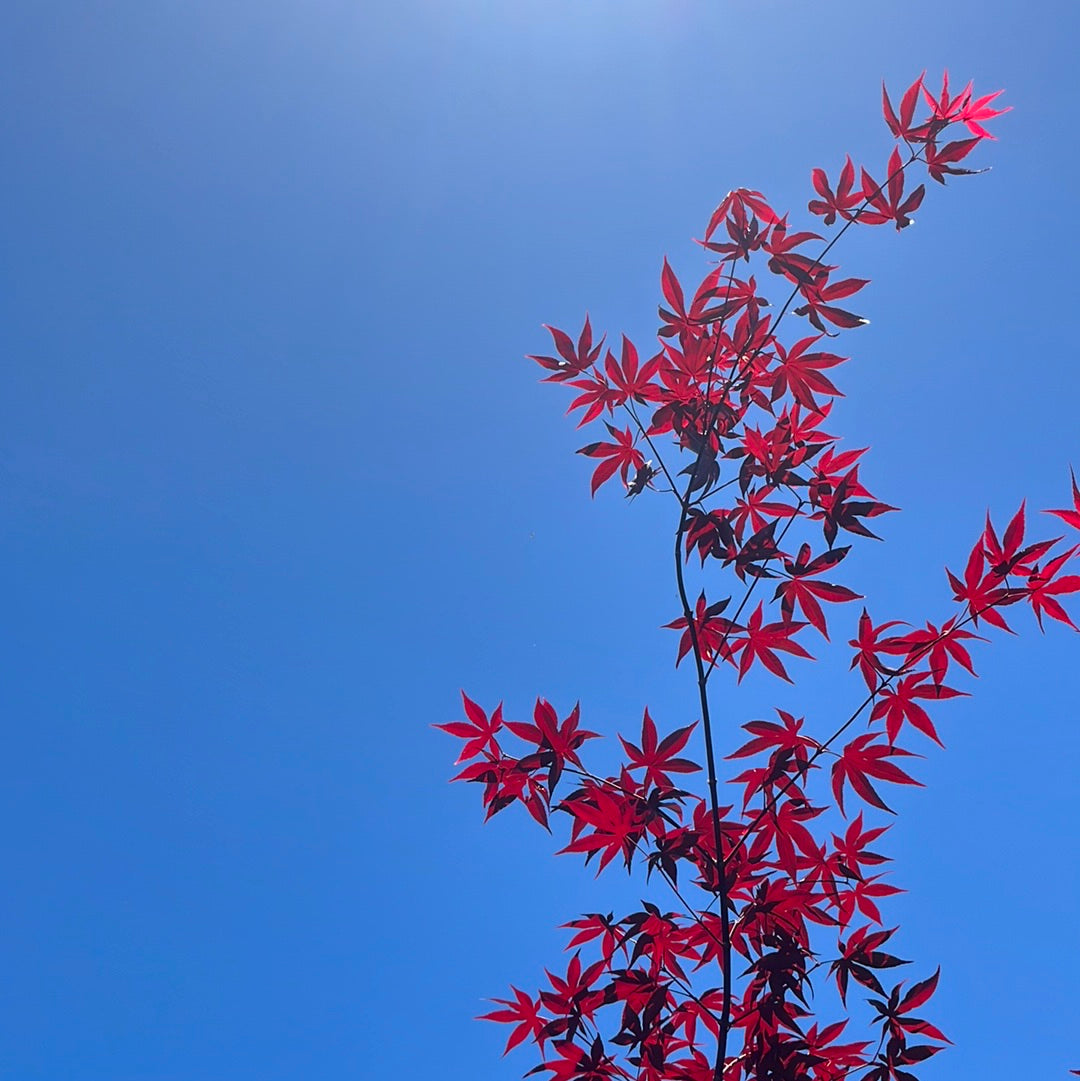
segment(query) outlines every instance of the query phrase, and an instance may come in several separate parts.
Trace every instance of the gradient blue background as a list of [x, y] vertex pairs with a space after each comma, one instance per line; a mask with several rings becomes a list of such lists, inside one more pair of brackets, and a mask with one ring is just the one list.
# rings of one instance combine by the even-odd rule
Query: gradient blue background
[[[595, 882], [515, 810], [482, 829], [476, 792], [446, 785], [455, 745], [428, 725], [460, 716], [458, 688], [520, 716], [541, 693], [565, 710], [580, 697], [588, 728], [634, 730], [646, 701], [667, 728], [695, 718], [692, 686], [672, 669], [668, 507], [589, 493], [562, 392], [541, 386], [522, 354], [547, 350], [542, 321], [576, 329], [588, 308], [598, 329], [650, 338], [663, 253], [688, 277], [706, 268], [691, 240], [729, 187], [756, 186], [803, 221], [812, 165], [836, 169], [845, 153], [884, 162], [879, 80], [902, 88], [924, 68], [1009, 92], [998, 143], [979, 151], [992, 173], [931, 191], [913, 230], [866, 230], [839, 249], [845, 271], [875, 279], [859, 300], [872, 325], [848, 336], [836, 424], [851, 446], [875, 445], [864, 474], [875, 493], [906, 511], [879, 521], [887, 544], [861, 546], [850, 573], [880, 619], [947, 615], [943, 563], [961, 564], [989, 506], [1002, 521], [1026, 495], [1035, 508], [1066, 504], [1069, 460], [1080, 466], [1076, 332], [1078, 35], [1075, 4], [573, 1], [46, 2], [7, 4], [0, 18], [0, 194], [5, 224], [0, 260], [0, 475], [3, 481], [3, 742], [0, 758], [0, 1077], [24, 1081], [165, 1081], [322, 1078], [493, 1079], [520, 1076], [531, 1059], [499, 1060], [505, 1031], [469, 1020], [512, 982], [531, 989], [558, 959], [560, 922], [636, 895], [615, 876]], [[958, 1045], [922, 1071], [927, 1078], [1056, 1077], [1079, 1064], [1076, 676], [1080, 639], [1055, 625], [1043, 639], [1023, 616], [1023, 635], [978, 650], [982, 680], [938, 713], [949, 750], [919, 765], [928, 789], [902, 793], [887, 844], [906, 894], [888, 904], [902, 954], [945, 973], [933, 1014]], [[736, 723], [786, 704], [821, 732], [859, 695], [842, 658], [795, 692], [756, 682], [719, 694], [723, 746], [734, 747]]]

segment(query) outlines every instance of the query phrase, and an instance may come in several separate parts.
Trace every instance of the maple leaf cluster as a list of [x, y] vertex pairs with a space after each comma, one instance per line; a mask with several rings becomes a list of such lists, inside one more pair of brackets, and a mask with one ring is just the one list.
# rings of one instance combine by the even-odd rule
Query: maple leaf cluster
[[[618, 865], [666, 894], [626, 915], [590, 913], [569, 922], [571, 956], [535, 994], [516, 989], [484, 1018], [511, 1026], [506, 1050], [531, 1042], [542, 1058], [532, 1071], [556, 1081], [790, 1081], [905, 1080], [949, 1041], [933, 1023], [915, 1015], [933, 996], [940, 975], [894, 983], [891, 970], [909, 963], [895, 955], [879, 904], [897, 892], [875, 847], [888, 828], [865, 817], [891, 813], [892, 791], [921, 783], [912, 775], [910, 737], [942, 743], [933, 714], [937, 703], [966, 693], [950, 684], [975, 668], [969, 650], [981, 626], [1010, 631], [1004, 610], [1026, 603], [1037, 617], [1076, 627], [1062, 603], [1080, 584], [1067, 568], [1079, 548], [1056, 538], [1029, 539], [1023, 504], [1000, 535], [988, 518], [960, 574], [947, 571], [957, 609], [941, 623], [875, 622], [865, 608], [853, 622], [851, 666], [865, 683], [865, 696], [836, 730], [815, 736], [789, 711], [743, 724], [747, 740], [726, 757], [742, 771], [727, 779], [740, 792], [729, 806], [719, 802], [707, 684], [729, 665], [738, 681], [755, 667], [790, 683], [793, 659], [811, 659], [808, 636], [829, 640], [829, 619], [861, 596], [836, 580], [855, 542], [875, 536], [867, 522], [895, 509], [869, 492], [860, 474], [864, 449], [844, 449], [825, 429], [838, 391], [832, 372], [847, 359], [831, 350], [831, 337], [867, 322], [845, 306], [868, 282], [839, 276], [825, 256], [851, 225], [908, 225], [926, 190], [906, 186], [920, 167], [935, 181], [976, 171], [960, 165], [984, 138], [997, 93], [976, 98], [970, 86], [953, 95], [947, 77], [936, 95], [918, 78], [894, 105], [885, 91], [882, 112], [896, 142], [879, 177], [847, 159], [835, 184], [816, 168], [809, 210], [830, 225], [843, 221], [834, 241], [790, 227], [760, 192], [738, 189], [721, 200], [699, 243], [719, 261], [692, 290], [663, 262], [657, 352], [646, 361], [624, 336], [617, 357], [586, 321], [577, 338], [550, 326], [556, 356], [534, 355], [550, 382], [571, 386], [580, 426], [601, 422], [607, 434], [579, 451], [593, 460], [592, 494], [618, 475], [628, 496], [667, 495], [677, 511], [675, 574], [682, 610], [666, 626], [680, 633], [674, 663], [693, 659], [701, 715], [663, 735], [646, 707], [638, 734], [619, 736], [625, 759], [614, 774], [602, 776], [587, 768], [581, 751], [597, 734], [582, 728], [578, 705], [562, 718], [548, 701], [537, 699], [530, 722], [505, 719], [501, 703], [489, 712], [463, 694], [465, 719], [437, 726], [463, 741], [456, 779], [478, 784], [488, 818], [517, 802], [549, 831], [558, 815], [567, 828], [563, 852], [578, 854], [599, 873]], [[789, 291], [775, 316], [754, 275], [738, 269], [756, 260]], [[814, 975], [827, 977], [846, 1016], [818, 1019]], [[728, 582], [728, 588], [690, 599], [685, 565], [695, 558], [708, 582]], [[849, 1000], [857, 987], [865, 1001], [868, 1032], [852, 1036]], [[696, 735], [705, 742], [705, 792], [690, 786], [702, 769], [686, 752]], [[1080, 531], [1080, 490], [1073, 479], [1074, 509], [1048, 512]], [[789, 313], [812, 329], [781, 342], [780, 325]]]

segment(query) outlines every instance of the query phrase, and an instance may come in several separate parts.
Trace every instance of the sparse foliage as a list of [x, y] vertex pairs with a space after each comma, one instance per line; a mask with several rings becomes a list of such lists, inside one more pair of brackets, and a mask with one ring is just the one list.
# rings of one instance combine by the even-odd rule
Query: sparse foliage
[[[627, 495], [669, 499], [674, 513], [674, 574], [680, 608], [666, 626], [678, 633], [673, 662], [693, 661], [699, 716], [665, 734], [645, 708], [640, 731], [619, 736], [626, 759], [612, 776], [589, 770], [577, 705], [562, 720], [551, 703], [537, 700], [531, 722], [504, 720], [501, 703], [489, 713], [464, 695], [465, 720], [438, 726], [464, 741], [457, 778], [479, 784], [488, 817], [518, 802], [546, 829], [556, 811], [569, 831], [563, 850], [598, 868], [640, 869], [666, 896], [625, 915], [590, 913], [568, 922], [570, 957], [534, 995], [514, 988], [485, 1019], [510, 1025], [507, 1049], [532, 1042], [541, 1059], [532, 1071], [556, 1081], [774, 1081], [906, 1080], [949, 1041], [922, 1013], [936, 990], [939, 973], [897, 980], [896, 934], [879, 907], [894, 893], [879, 846], [896, 787], [919, 785], [913, 741], [941, 743], [933, 715], [942, 701], [965, 693], [950, 684], [975, 670], [969, 650], [985, 630], [1010, 630], [1005, 610], [1026, 604], [1036, 616], [1075, 627], [1062, 602], [1080, 586], [1068, 567], [1080, 545], [1031, 534], [1023, 504], [1001, 533], [987, 517], [959, 571], [947, 573], [956, 609], [916, 628], [848, 607], [864, 599], [839, 581], [853, 544], [874, 536], [872, 520], [894, 510], [866, 487], [862, 449], [846, 449], [827, 431], [842, 357], [832, 350], [832, 338], [867, 322], [850, 308], [867, 280], [841, 277], [827, 256], [852, 225], [909, 225], [927, 190], [912, 180], [921, 169], [936, 181], [974, 172], [966, 163], [988, 134], [998, 94], [952, 93], [947, 74], [938, 93], [917, 78], [894, 105], [885, 91], [882, 112], [895, 142], [882, 169], [857, 168], [848, 156], [834, 181], [815, 168], [809, 210], [838, 231], [828, 243], [815, 231], [794, 231], [761, 193], [739, 188], [722, 199], [699, 242], [719, 262], [691, 289], [663, 261], [657, 351], [646, 361], [624, 336], [617, 357], [586, 321], [577, 338], [551, 326], [554, 354], [533, 356], [550, 381], [576, 391], [568, 411], [604, 429], [579, 452], [593, 460], [592, 494], [619, 477]], [[737, 681], [756, 668], [789, 682], [845, 615], [850, 620], [851, 665], [863, 682], [843, 723], [821, 732], [787, 711], [743, 724], [747, 739], [727, 756], [739, 796], [732, 805], [721, 803], [709, 682], [730, 670]], [[842, 1016], [819, 1017], [814, 983], [833, 982]], [[749, 267], [772, 275], [788, 294], [775, 310]], [[686, 567], [696, 556], [709, 585], [695, 598], [687, 591]], [[1073, 508], [1047, 512], [1080, 531], [1080, 490], [1072, 480]], [[869, 1004], [869, 1029], [849, 1011], [856, 992]], [[789, 316], [811, 327], [779, 338]], [[689, 757], [701, 738], [706, 768]], [[839, 833], [823, 824], [846, 819]]]

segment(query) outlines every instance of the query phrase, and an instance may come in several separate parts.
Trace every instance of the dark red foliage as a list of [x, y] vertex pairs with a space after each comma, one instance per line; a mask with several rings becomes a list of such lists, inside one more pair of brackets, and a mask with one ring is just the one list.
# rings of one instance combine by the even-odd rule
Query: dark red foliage
[[[562, 721], [548, 701], [536, 700], [531, 722], [504, 718], [501, 704], [489, 714], [463, 694], [466, 719], [437, 726], [463, 741], [458, 779], [480, 784], [487, 817], [517, 802], [545, 828], [559, 811], [570, 834], [562, 852], [579, 854], [599, 872], [616, 863], [666, 893], [627, 915], [591, 913], [569, 922], [571, 959], [533, 995], [516, 989], [483, 1018], [511, 1026], [505, 1050], [530, 1042], [542, 1058], [530, 1072], [558, 1081], [842, 1081], [906, 1081], [949, 1041], [923, 1014], [940, 976], [885, 986], [890, 970], [910, 963], [896, 955], [878, 904], [901, 890], [888, 879], [888, 858], [873, 849], [889, 827], [865, 823], [865, 813], [892, 812], [885, 798], [921, 783], [913, 773], [919, 756], [897, 744], [914, 736], [939, 744], [937, 704], [965, 693], [950, 684], [975, 672], [970, 650], [980, 624], [1008, 632], [1004, 609], [1026, 603], [1036, 617], [1076, 627], [1063, 604], [1080, 586], [1070, 567], [1078, 548], [1055, 538], [1029, 538], [1024, 504], [1000, 534], [988, 517], [960, 573], [946, 572], [956, 609], [920, 627], [843, 608], [861, 596], [839, 581], [856, 538], [875, 538], [866, 522], [894, 509], [871, 494], [860, 477], [864, 449], [844, 449], [824, 428], [838, 390], [834, 372], [845, 360], [823, 340], [867, 321], [847, 304], [868, 282], [838, 276], [817, 233], [793, 230], [760, 192], [740, 188], [726, 196], [708, 221], [702, 245], [719, 260], [697, 285], [686, 286], [663, 260], [657, 351], [646, 362], [625, 336], [617, 356], [594, 339], [588, 317], [577, 339], [550, 327], [556, 356], [535, 355], [549, 382], [569, 383], [580, 426], [602, 421], [607, 434], [578, 452], [593, 459], [592, 493], [618, 475], [627, 496], [653, 492], [676, 510], [675, 569], [681, 609], [666, 626], [680, 632], [674, 662], [693, 659], [700, 717], [664, 733], [645, 709], [639, 734], [619, 736], [625, 760], [605, 776], [588, 769], [580, 752], [595, 733], [582, 729], [577, 705]], [[961, 165], [985, 138], [998, 94], [951, 93], [947, 75], [934, 95], [919, 76], [894, 103], [883, 89], [884, 120], [895, 142], [883, 172], [859, 168], [847, 157], [835, 183], [815, 168], [809, 210], [826, 224], [908, 226], [926, 191], [911, 180], [922, 168], [934, 180], [975, 171]], [[726, 757], [739, 763], [740, 808], [720, 805], [707, 685], [729, 663], [739, 681], [753, 669], [791, 682], [790, 658], [812, 659], [804, 643], [809, 628], [829, 640], [829, 621], [848, 615], [852, 665], [862, 677], [849, 718], [831, 730], [784, 711], [742, 725], [748, 739]], [[754, 262], [782, 284], [781, 303], [770, 306], [753, 275], [736, 277], [736, 265]], [[685, 788], [701, 767], [684, 752], [700, 734], [708, 766], [702, 793]], [[1046, 512], [1080, 531], [1080, 489], [1072, 479], [1073, 508]], [[707, 584], [693, 602], [685, 583], [693, 553]], [[807, 319], [814, 332], [778, 337], [787, 314]], [[870, 1008], [855, 1018], [855, 991]], [[862, 1024], [865, 1038], [851, 1038], [848, 1027]]]

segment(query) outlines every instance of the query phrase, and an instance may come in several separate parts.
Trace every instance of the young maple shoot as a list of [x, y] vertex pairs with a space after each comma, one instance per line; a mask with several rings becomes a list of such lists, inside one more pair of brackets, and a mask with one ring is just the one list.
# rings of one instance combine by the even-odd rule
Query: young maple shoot
[[[625, 759], [615, 775], [599, 776], [584, 763], [584, 747], [597, 734], [582, 728], [577, 705], [564, 719], [545, 699], [536, 701], [531, 722], [504, 719], [502, 704], [489, 712], [463, 694], [466, 720], [436, 726], [464, 741], [457, 778], [480, 785], [487, 818], [517, 802], [544, 828], [557, 810], [570, 828], [564, 851], [598, 867], [640, 868], [665, 896], [623, 916], [588, 914], [568, 921], [570, 957], [535, 994], [516, 989], [484, 1018], [510, 1026], [506, 1050], [530, 1042], [541, 1059], [531, 1071], [557, 1081], [840, 1081], [906, 1081], [949, 1041], [922, 1012], [937, 988], [939, 973], [897, 980], [898, 957], [879, 903], [900, 890], [888, 881], [877, 846], [888, 826], [867, 819], [888, 814], [891, 787], [917, 785], [909, 739], [941, 742], [930, 710], [963, 692], [950, 685], [958, 670], [975, 673], [968, 647], [987, 629], [1010, 630], [1005, 610], [1026, 603], [1041, 626], [1045, 618], [1075, 627], [1061, 600], [1080, 590], [1080, 576], [1067, 573], [1078, 547], [1055, 537], [1031, 539], [1024, 504], [1000, 534], [988, 517], [960, 571], [947, 571], [956, 610], [915, 630], [897, 620], [875, 621], [865, 608], [852, 620], [852, 667], [865, 685], [840, 727], [818, 732], [788, 711], [742, 725], [749, 738], [726, 756], [742, 770], [727, 779], [742, 790], [737, 804], [721, 805], [708, 684], [730, 667], [737, 681], [757, 667], [787, 682], [817, 634], [829, 640], [829, 620], [863, 597], [837, 581], [853, 543], [873, 537], [870, 521], [895, 509], [869, 492], [859, 475], [865, 450], [842, 449], [826, 428], [837, 389], [833, 372], [847, 359], [831, 350], [830, 339], [867, 321], [847, 308], [867, 280], [841, 277], [827, 256], [852, 225], [909, 225], [927, 190], [911, 181], [923, 169], [935, 181], [980, 171], [963, 164], [989, 133], [998, 93], [976, 97], [970, 84], [954, 95], [946, 75], [938, 94], [916, 78], [895, 107], [883, 87], [883, 115], [894, 142], [883, 171], [858, 168], [848, 156], [834, 183], [816, 168], [809, 211], [838, 229], [829, 242], [813, 231], [794, 231], [761, 193], [740, 188], [726, 195], [708, 222], [701, 245], [719, 261], [691, 291], [663, 262], [657, 352], [646, 361], [624, 335], [616, 355], [586, 322], [576, 338], [549, 326], [555, 354], [533, 356], [550, 381], [576, 391], [568, 411], [601, 430], [579, 453], [593, 460], [592, 494], [618, 476], [628, 496], [669, 499], [675, 522], [674, 577], [681, 611], [666, 625], [679, 633], [674, 662], [692, 661], [699, 713], [689, 724], [662, 734], [646, 707], [639, 732], [619, 736]], [[833, 982], [840, 1016], [818, 1017], [812, 975]], [[770, 306], [749, 266], [762, 264], [787, 294], [778, 307]], [[684, 566], [696, 557], [709, 584], [696, 598], [687, 593]], [[1073, 509], [1051, 510], [1070, 530], [1080, 531], [1080, 489], [1072, 479]], [[856, 993], [869, 1006], [869, 1029], [848, 1010]], [[820, 824], [826, 811], [847, 821], [839, 834]], [[687, 755], [702, 740], [705, 769]], [[810, 325], [788, 334], [787, 316]], [[703, 771], [704, 791], [689, 787]]]

